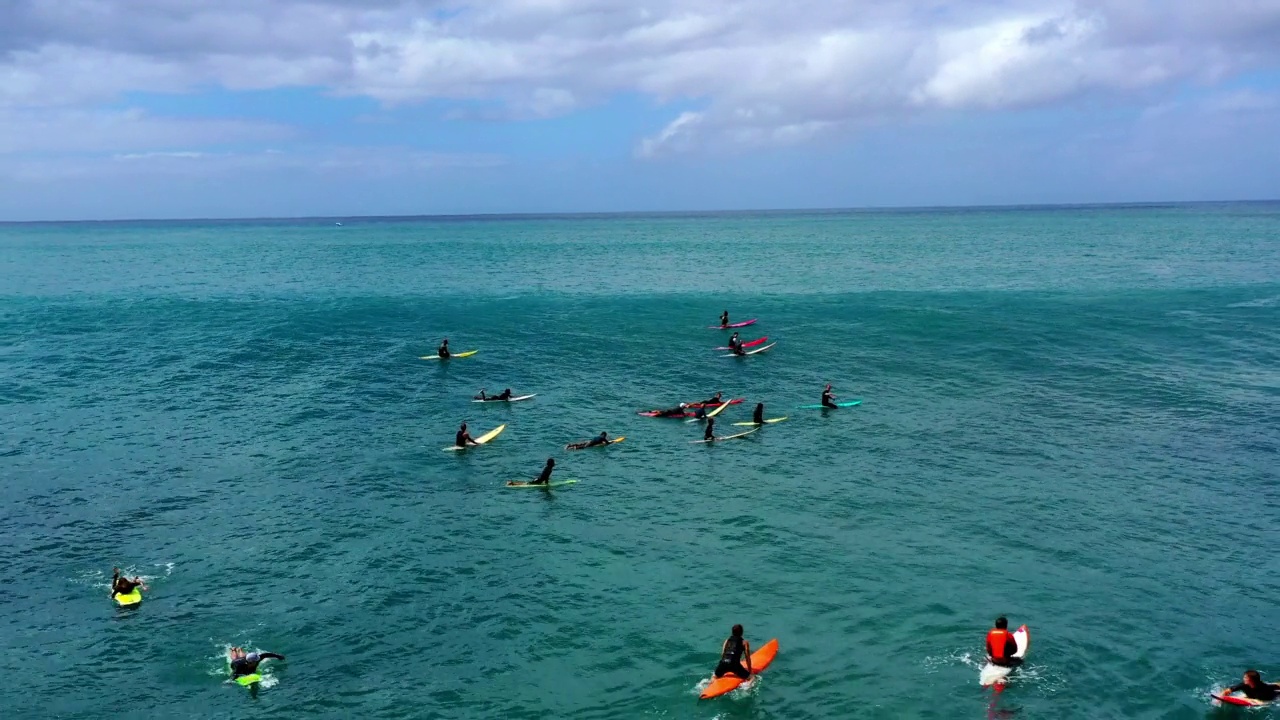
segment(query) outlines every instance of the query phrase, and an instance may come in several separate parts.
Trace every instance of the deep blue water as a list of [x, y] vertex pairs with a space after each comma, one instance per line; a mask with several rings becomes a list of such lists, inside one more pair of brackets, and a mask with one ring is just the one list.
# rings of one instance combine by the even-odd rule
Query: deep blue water
[[[0, 615], [4, 705], [20, 717], [106, 717], [118, 701], [140, 717], [617, 718], [1079, 717], [1228, 718], [1206, 695], [1250, 666], [1279, 675], [1280, 563], [1280, 205], [372, 221], [0, 225], [0, 553], [10, 584]], [[753, 402], [790, 420], [725, 445], [695, 445], [701, 425], [634, 415], [719, 391], [750, 401], [723, 413], [722, 424], [748, 419]], [[751, 690], [700, 704], [695, 696], [733, 622], [756, 644], [777, 636], [783, 651]], [[998, 613], [1033, 628], [1029, 664], [997, 699], [977, 685], [982, 635]], [[235, 643], [287, 654], [256, 695], [224, 682], [222, 654]], [[725, 332], [706, 329], [725, 308], [779, 345], [752, 359], [719, 358]], [[119, 611], [105, 597], [112, 564], [152, 578], [141, 608]], [[505, 480], [534, 476], [549, 456], [579, 484], [551, 493], [503, 488]], [[461, 455], [442, 452], [462, 419], [478, 431], [509, 424], [493, 444]], [[863, 406], [829, 413], [801, 410], [828, 383]], [[539, 395], [512, 407], [470, 404], [480, 386]], [[443, 336], [478, 355], [445, 364], [421, 361]], [[571, 454], [560, 448], [603, 430], [628, 438], [618, 446]]]

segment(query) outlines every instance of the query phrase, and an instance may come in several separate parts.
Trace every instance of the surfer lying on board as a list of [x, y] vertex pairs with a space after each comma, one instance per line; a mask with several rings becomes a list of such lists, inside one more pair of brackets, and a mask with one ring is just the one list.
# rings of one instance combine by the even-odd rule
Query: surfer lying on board
[[833, 399], [835, 397], [831, 391], [831, 384], [828, 383], [824, 388], [821, 399], [821, 403], [823, 407], [832, 408], [838, 408]]
[[606, 432], [602, 431], [598, 436], [588, 441], [573, 443], [566, 446], [566, 449], [577, 450], [602, 445], [606, 445], [610, 443]]
[[509, 401], [512, 396], [512, 392], [510, 388], [506, 388], [503, 392], [495, 396], [486, 396], [484, 388], [481, 388], [479, 395], [475, 396], [475, 399], [486, 401]]
[[[743, 638], [743, 628], [739, 623], [732, 626], [731, 635], [724, 643], [722, 647], [722, 655], [714, 673], [714, 677], [718, 678], [728, 674], [732, 674], [745, 680], [751, 677], [753, 669], [751, 665], [751, 655], [749, 643]], [[745, 667], [742, 663], [745, 658]]]
[[1014, 656], [1018, 650], [1016, 641], [1012, 633], [1007, 630], [1008, 620], [1002, 615], [996, 619], [994, 628], [988, 632], [986, 639], [986, 648], [989, 659], [992, 664], [1005, 667], [1016, 667], [1022, 663], [1022, 659]]
[[451, 356], [448, 345], [448, 339], [444, 338], [441, 344], [438, 348], [437, 352], [438, 356], [442, 359], [446, 359]]
[[533, 485], [548, 485], [555, 465], [555, 460], [549, 457], [541, 473], [536, 480], [530, 482], [510, 481], [506, 484], [510, 486]]
[[722, 391], [719, 391], [710, 398], [695, 404], [705, 406], [716, 406], [722, 404]]
[[230, 649], [230, 666], [232, 679], [243, 676], [255, 674], [259, 665], [263, 660], [270, 659], [285, 660], [285, 656], [269, 652], [254, 652], [246, 653], [242, 648], [234, 647]]
[[467, 429], [467, 425], [464, 421], [456, 434], [455, 441], [455, 447], [466, 447], [467, 444], [474, 445], [480, 445], [470, 435]]
[[721, 315], [720, 320], [720, 326], [723, 328], [729, 326], [729, 314], [727, 310], [724, 310]]
[[1273, 701], [1280, 697], [1280, 684], [1263, 682], [1258, 671], [1251, 669], [1245, 671], [1242, 683], [1223, 690], [1222, 695], [1228, 695], [1239, 692], [1249, 699], [1267, 702]]
[[113, 598], [117, 595], [128, 595], [136, 589], [140, 587], [144, 590], [150, 590], [143, 582], [141, 577], [135, 577], [131, 579], [121, 575], [118, 567], [113, 567], [112, 589], [111, 596]]
[[676, 407], [657, 411], [656, 417], [683, 417], [686, 415], [687, 405], [685, 402]]
[[753, 422], [758, 425], [764, 424], [764, 403], [758, 403], [753, 414]]

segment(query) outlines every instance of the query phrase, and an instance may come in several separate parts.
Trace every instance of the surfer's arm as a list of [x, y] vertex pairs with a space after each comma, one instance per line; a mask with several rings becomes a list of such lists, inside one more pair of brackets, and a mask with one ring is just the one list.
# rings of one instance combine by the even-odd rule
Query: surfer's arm
[[744, 638], [743, 645], [743, 651], [745, 659], [745, 666], [749, 674], [754, 674], [754, 670], [752, 665], [751, 650], [749, 643]]
[[284, 656], [279, 654], [268, 652], [259, 653], [260, 659], [264, 660], [268, 659], [285, 660]]

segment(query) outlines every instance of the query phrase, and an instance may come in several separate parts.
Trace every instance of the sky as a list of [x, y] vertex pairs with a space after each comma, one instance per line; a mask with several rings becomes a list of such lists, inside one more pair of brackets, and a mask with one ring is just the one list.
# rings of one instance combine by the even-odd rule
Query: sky
[[756, 209], [1280, 199], [1280, 0], [455, 0], [0, 0], [0, 220], [257, 217]]

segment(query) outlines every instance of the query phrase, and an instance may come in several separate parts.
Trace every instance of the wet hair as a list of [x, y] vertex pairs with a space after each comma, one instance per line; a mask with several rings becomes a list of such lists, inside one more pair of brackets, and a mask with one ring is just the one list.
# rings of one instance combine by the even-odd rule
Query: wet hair
[[1007, 617], [1001, 616], [996, 619], [995, 624], [996, 629], [1007, 629], [1008, 625]]
[[1244, 676], [1245, 678], [1255, 684], [1262, 684], [1261, 678], [1259, 672], [1253, 669], [1249, 669], [1245, 671]]
[[731, 632], [732, 636], [737, 637], [743, 637], [743, 626], [740, 624], [736, 624], [732, 627]]
[[555, 466], [555, 462], [554, 458], [548, 458], [547, 463], [549, 465]]
[[460, 429], [464, 429], [467, 427], [467, 423], [465, 422], [463, 422], [460, 427]]

